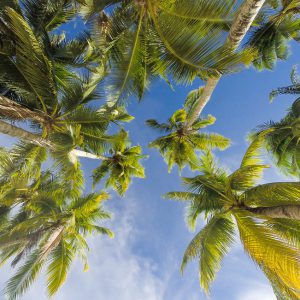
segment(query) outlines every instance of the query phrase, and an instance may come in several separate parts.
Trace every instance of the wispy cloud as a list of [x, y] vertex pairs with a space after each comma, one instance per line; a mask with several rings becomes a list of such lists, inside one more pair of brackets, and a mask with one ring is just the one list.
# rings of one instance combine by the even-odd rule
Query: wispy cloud
[[267, 285], [257, 283], [250, 289], [245, 289], [242, 291], [241, 291], [236, 300], [257, 300], [261, 299], [268, 300], [276, 300], [276, 298], [273, 293], [271, 288]]
[[135, 205], [134, 202], [126, 201], [126, 205], [124, 205], [123, 209], [115, 214], [114, 230], [116, 235], [114, 240], [100, 239], [92, 239], [91, 246], [92, 251], [90, 257], [90, 271], [84, 275], [81, 270], [76, 268], [72, 273], [70, 280], [57, 299], [119, 299], [125, 300], [140, 299], [150, 300], [157, 299], [163, 299], [163, 280], [155, 274], [156, 265], [152, 260], [143, 258], [133, 252], [133, 247], [135, 240], [136, 230], [134, 222]]

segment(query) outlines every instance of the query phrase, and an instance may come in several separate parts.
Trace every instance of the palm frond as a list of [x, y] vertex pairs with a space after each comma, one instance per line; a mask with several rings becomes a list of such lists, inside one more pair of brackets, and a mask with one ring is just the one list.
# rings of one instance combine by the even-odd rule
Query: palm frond
[[218, 211], [222, 212], [223, 206], [223, 201], [221, 197], [216, 192], [203, 189], [200, 193], [184, 192], [170, 192], [164, 195], [164, 199], [165, 198], [173, 200], [188, 201], [189, 203], [186, 214], [186, 219], [187, 223], [191, 230], [194, 230], [195, 228], [198, 217], [203, 213], [207, 216]]
[[38, 275], [42, 267], [43, 261], [39, 260], [40, 255], [40, 251], [37, 250], [31, 254], [22, 266], [18, 269], [16, 273], [7, 283], [7, 285], [4, 291], [8, 298], [12, 300], [17, 299], [17, 297], [23, 294], [29, 287]]
[[262, 161], [261, 156], [261, 149], [264, 142], [265, 136], [269, 133], [273, 131], [273, 128], [270, 128], [258, 134], [255, 138], [251, 143], [247, 149], [247, 150], [243, 158], [241, 163], [241, 167], [244, 167], [253, 165], [257, 165]]
[[265, 267], [262, 267], [263, 270], [266, 276], [269, 280], [271, 284], [275, 295], [277, 300], [295, 300], [299, 299], [299, 293], [296, 292], [291, 288], [285, 284], [284, 283], [277, 274], [273, 272], [269, 269]]
[[19, 71], [24, 77], [41, 103], [43, 107], [44, 112], [47, 112], [48, 105], [53, 107], [57, 101], [56, 96], [56, 89], [52, 74], [52, 65], [46, 56], [39, 42], [29, 26], [23, 18], [17, 12], [10, 8], [7, 8], [6, 11], [8, 24], [15, 37], [16, 49], [16, 66]]
[[224, 215], [214, 215], [208, 222], [202, 230], [193, 238], [185, 252], [182, 263], [181, 268], [183, 270], [188, 261], [195, 258], [199, 258], [199, 268], [200, 284], [207, 293], [209, 290], [209, 286], [215, 278], [216, 274], [220, 268], [222, 259], [228, 252], [234, 240], [234, 224], [229, 218]]
[[163, 133], [165, 132], [169, 132], [171, 130], [171, 126], [169, 124], [163, 123], [159, 123], [155, 120], [154, 119], [150, 119], [146, 121], [146, 124], [151, 128], [158, 130], [158, 131]]
[[273, 182], [275, 183], [262, 184], [247, 190], [244, 194], [245, 196], [245, 204], [251, 206], [270, 206], [283, 205], [296, 204], [296, 205], [300, 203], [300, 183], [296, 182]]
[[297, 220], [287, 219], [283, 219], [275, 218], [277, 219], [272, 219], [265, 222], [264, 224], [275, 232], [280, 236], [285, 239], [290, 241], [293, 244], [298, 245], [299, 248], [300, 246], [300, 222]]
[[288, 241], [280, 239], [275, 233], [265, 226], [263, 224], [263, 220], [259, 220], [259, 218], [251, 216], [248, 212], [237, 210], [234, 215], [238, 225], [240, 236], [244, 246], [245, 250], [250, 256], [259, 266], [267, 268], [275, 274], [277, 274], [278, 278], [287, 286], [296, 292], [299, 291], [299, 284], [298, 275], [300, 271], [300, 262], [299, 251], [292, 245]]
[[[254, 66], [260, 70], [264, 68], [270, 69], [274, 68], [278, 59], [285, 60], [289, 54], [288, 42], [293, 39], [297, 40], [300, 34], [299, 27], [299, 12], [300, 14], [299, 2], [295, 1], [277, 2], [276, 5], [271, 9], [265, 10], [265, 15], [260, 21], [257, 17], [257, 24], [254, 28], [247, 44], [249, 46], [253, 48], [258, 52], [253, 62]], [[266, 6], [270, 4], [267, 2]]]
[[122, 1], [118, 0], [78, 0], [79, 3], [82, 4], [80, 8], [80, 12], [85, 19], [87, 20], [91, 18], [94, 14], [103, 10], [107, 7], [111, 6], [118, 3]]
[[67, 276], [68, 271], [74, 258], [74, 252], [70, 244], [63, 240], [54, 248], [50, 254], [47, 274], [48, 292], [50, 297], [54, 295], [60, 287], [65, 281]]
[[42, 34], [46, 31], [51, 31], [57, 28], [68, 21], [75, 16], [76, 11], [74, 6], [71, 1], [57, 0], [53, 1], [45, 0], [22, 0], [23, 9], [24, 15], [28, 21], [34, 29], [37, 34]]
[[229, 176], [230, 184], [231, 184], [231, 188], [235, 190], [240, 191], [246, 190], [252, 187], [260, 180], [265, 169], [269, 167], [268, 165], [247, 165], [249, 166], [242, 167], [238, 169]]

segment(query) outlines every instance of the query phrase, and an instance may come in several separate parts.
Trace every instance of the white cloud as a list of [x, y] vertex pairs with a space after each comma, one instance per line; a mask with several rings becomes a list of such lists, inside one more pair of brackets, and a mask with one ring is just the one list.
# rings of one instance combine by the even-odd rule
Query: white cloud
[[236, 300], [261, 300], [259, 299], [268, 300], [276, 300], [276, 298], [274, 295], [270, 286], [257, 283], [256, 284], [252, 284], [252, 285], [251, 289], [245, 290], [242, 291], [238, 296]]
[[155, 270], [157, 267], [151, 259], [146, 259], [134, 254], [133, 250], [134, 238], [136, 230], [133, 221], [135, 208], [133, 202], [127, 199], [122, 212], [117, 213], [115, 219], [116, 235], [115, 239], [111, 240], [104, 239], [98, 240], [94, 239], [91, 244], [92, 252], [90, 259], [90, 272], [85, 274], [80, 269], [76, 268], [71, 276], [69, 281], [57, 299], [111, 299], [134, 300], [132, 299], [158, 300], [163, 299], [164, 288], [162, 279], [155, 275]]

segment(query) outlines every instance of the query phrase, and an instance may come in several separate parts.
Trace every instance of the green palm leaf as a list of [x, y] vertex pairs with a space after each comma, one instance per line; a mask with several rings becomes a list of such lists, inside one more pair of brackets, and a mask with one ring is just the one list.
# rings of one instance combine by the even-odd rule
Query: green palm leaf
[[259, 265], [267, 268], [279, 277], [284, 285], [288, 286], [295, 291], [294, 293], [299, 296], [299, 283], [298, 276], [300, 269], [300, 263], [299, 250], [291, 245], [287, 241], [279, 239], [278, 236], [269, 229], [264, 226], [257, 217], [253, 217], [247, 212], [236, 211], [234, 214], [238, 225], [241, 239], [244, 245], [245, 249], [255, 262]]
[[11, 8], [7, 8], [6, 11], [8, 23], [16, 38], [16, 66], [20, 73], [22, 74], [41, 103], [44, 111], [47, 112], [47, 106], [56, 103], [56, 90], [52, 74], [52, 64], [48, 59], [31, 29], [22, 17]]
[[292, 242], [290, 243], [296, 244], [300, 247], [300, 223], [298, 220], [286, 219], [282, 219], [276, 218], [278, 219], [272, 219], [265, 222], [265, 225], [272, 229], [273, 230], [280, 236], [281, 236], [285, 239], [286, 239]]
[[45, 0], [23, 0], [24, 9], [23, 7], [25, 17], [26, 17], [31, 25], [34, 29], [36, 33], [40, 34], [45, 33], [42, 31], [51, 31], [57, 28], [68, 21], [75, 16], [76, 11], [74, 6], [71, 1], [57, 0], [53, 1]]
[[300, 183], [296, 182], [276, 182], [274, 183], [264, 184], [248, 189], [245, 193], [245, 204], [251, 206], [270, 206], [283, 205], [296, 204], [296, 205], [300, 204]]
[[267, 165], [247, 165], [249, 166], [242, 167], [238, 169], [229, 176], [229, 178], [232, 189], [239, 191], [243, 191], [248, 189], [254, 186], [261, 178], [264, 170], [270, 166]]
[[43, 264], [43, 261], [39, 259], [41, 251], [37, 250], [31, 254], [25, 262], [23, 266], [19, 268], [17, 272], [7, 283], [7, 285], [4, 291], [10, 300], [17, 299], [18, 296], [25, 294], [24, 293], [29, 287], [36, 278], [40, 271]]
[[51, 253], [49, 258], [50, 262], [48, 267], [47, 276], [48, 288], [48, 292], [50, 297], [54, 295], [66, 279], [68, 271], [74, 258], [74, 251], [72, 248], [72, 246], [65, 241], [60, 241], [60, 242]]
[[185, 268], [186, 263], [193, 258], [199, 258], [200, 285], [208, 293], [209, 286], [214, 279], [216, 274], [220, 268], [222, 259], [227, 253], [234, 240], [234, 223], [224, 215], [216, 215], [211, 218], [205, 226], [193, 239], [186, 250], [182, 261], [181, 270]]

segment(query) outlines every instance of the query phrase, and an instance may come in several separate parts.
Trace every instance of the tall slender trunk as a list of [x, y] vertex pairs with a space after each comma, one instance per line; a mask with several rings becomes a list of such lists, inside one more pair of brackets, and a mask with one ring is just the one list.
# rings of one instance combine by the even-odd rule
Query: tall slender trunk
[[93, 154], [91, 153], [76, 149], [75, 149], [70, 152], [70, 154], [75, 156], [78, 157], [88, 158], [93, 159], [108, 160], [109, 158], [104, 156], [98, 155]]
[[[251, 25], [265, 1], [266, 0], [245, 0], [240, 8], [234, 21], [231, 27], [225, 43], [225, 46], [233, 50], [236, 50], [249, 29]], [[208, 79], [202, 93], [194, 110], [187, 124], [187, 128], [191, 126], [201, 113], [203, 109], [210, 99], [212, 94], [220, 79], [221, 75], [213, 78]]]
[[[0, 133], [6, 134], [11, 136], [36, 145], [39, 146], [47, 148], [53, 151], [56, 149], [56, 145], [54, 144], [50, 141], [41, 137], [40, 135], [32, 133], [21, 128], [5, 122], [0, 120]], [[82, 157], [101, 160], [105, 160], [109, 159], [109, 158], [99, 155], [95, 155], [91, 153], [76, 149], [74, 149], [69, 153], [70, 157]]]
[[22, 140], [42, 147], [46, 147], [51, 149], [54, 150], [55, 146], [49, 141], [45, 139], [44, 139], [38, 135], [27, 131], [21, 128], [5, 122], [1, 120], [0, 121], [0, 133], [6, 134], [17, 138]]
[[39, 258], [41, 260], [47, 257], [51, 250], [57, 246], [61, 239], [61, 237], [63, 233], [64, 227], [63, 225], [59, 225], [52, 233], [49, 238], [45, 245], [43, 246], [41, 254]]
[[253, 213], [258, 215], [265, 216], [273, 218], [286, 218], [296, 220], [300, 220], [300, 205], [281, 205], [283, 206], [265, 207], [251, 208], [247, 208], [247, 210]]
[[7, 119], [24, 120], [29, 119], [35, 121], [39, 123], [46, 123], [49, 118], [49, 117], [42, 112], [36, 111], [31, 110], [13, 101], [6, 97], [0, 95], [0, 116], [5, 117], [9, 118]]

